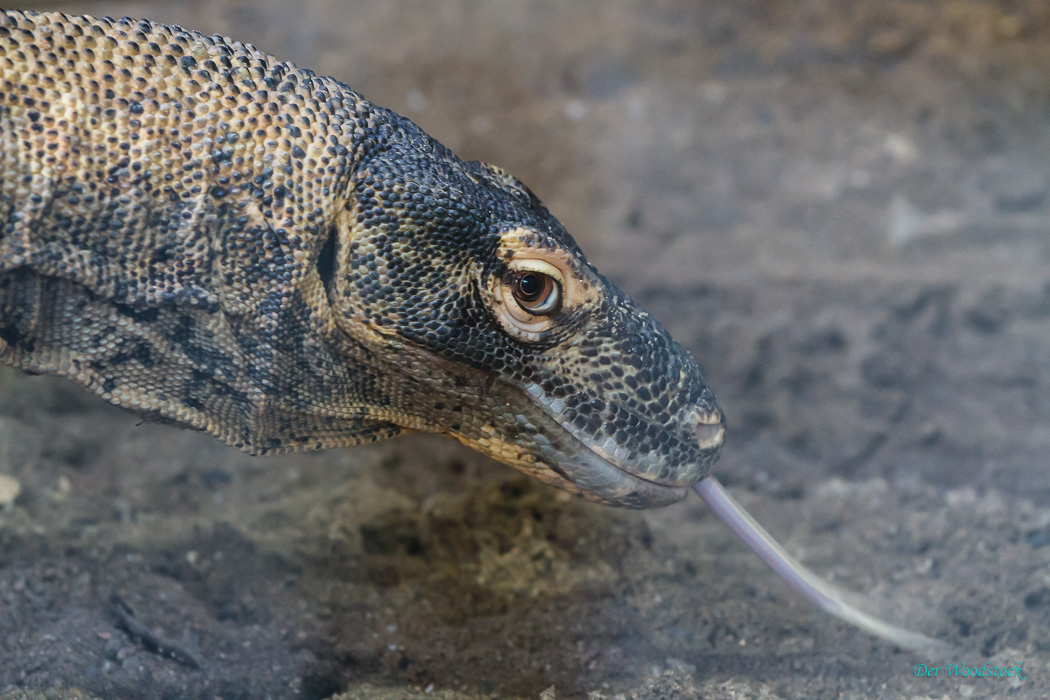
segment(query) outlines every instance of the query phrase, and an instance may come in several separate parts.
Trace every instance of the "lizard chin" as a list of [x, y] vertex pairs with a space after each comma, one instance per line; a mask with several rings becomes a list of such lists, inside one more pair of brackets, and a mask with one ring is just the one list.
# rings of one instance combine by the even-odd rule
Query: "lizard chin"
[[649, 480], [632, 473], [600, 455], [571, 432], [562, 428], [559, 432], [563, 439], [554, 443], [542, 434], [533, 435], [533, 439], [543, 458], [542, 462], [572, 486], [571, 490], [577, 491], [586, 498], [611, 505], [640, 509], [665, 506], [680, 500], [688, 493], [688, 486], [664, 484]]
[[640, 469], [631, 469], [631, 452], [607, 443], [599, 445], [552, 413], [537, 385], [528, 385], [524, 397], [531, 409], [522, 410], [516, 417], [518, 424], [528, 432], [534, 447], [533, 455], [541, 465], [548, 470], [546, 476], [528, 469], [541, 479], [555, 486], [578, 493], [586, 499], [610, 505], [639, 509], [660, 507], [674, 503], [684, 498], [694, 480], [675, 482], [658, 481], [642, 475], [645, 464], [639, 464]]
[[572, 460], [559, 464], [567, 477], [574, 485], [585, 493], [597, 496], [604, 502], [614, 505], [632, 508], [649, 508], [665, 506], [680, 500], [688, 493], [688, 487], [667, 485], [648, 480], [633, 474], [605, 459], [589, 448], [581, 442], [579, 450]]

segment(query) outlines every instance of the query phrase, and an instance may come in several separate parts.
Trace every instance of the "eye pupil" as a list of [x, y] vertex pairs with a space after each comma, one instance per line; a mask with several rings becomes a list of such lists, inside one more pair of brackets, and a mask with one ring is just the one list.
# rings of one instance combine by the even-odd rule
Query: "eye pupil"
[[542, 293], [546, 285], [539, 275], [534, 273], [521, 274], [517, 279], [517, 289], [519, 298], [523, 301], [537, 301]]
[[514, 275], [511, 284], [513, 295], [519, 306], [527, 312], [534, 315], [548, 315], [557, 311], [560, 307], [561, 301], [560, 296], [561, 292], [559, 284], [550, 276], [541, 272], [529, 271], [520, 271]]

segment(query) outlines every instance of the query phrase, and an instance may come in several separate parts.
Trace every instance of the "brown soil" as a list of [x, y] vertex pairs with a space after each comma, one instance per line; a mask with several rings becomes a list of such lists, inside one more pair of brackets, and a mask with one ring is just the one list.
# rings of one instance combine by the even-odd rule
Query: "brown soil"
[[[731, 419], [731, 437], [716, 471], [743, 503], [805, 563], [837, 584], [870, 597], [882, 614], [962, 647], [957, 657], [926, 660], [872, 639], [811, 608], [768, 572], [695, 498], [660, 511], [635, 513], [588, 505], [438, 438], [414, 437], [366, 448], [264, 460], [246, 457], [198, 434], [145, 424], [62, 381], [0, 372], [0, 474], [17, 479], [21, 495], [0, 513], [0, 696], [134, 698], [881, 698], [1050, 697], [1050, 87], [1050, 10], [1043, 0], [961, 1], [582, 0], [555, 4], [534, 0], [345, 3], [340, 0], [166, 2], [47, 2], [68, 11], [147, 17], [235, 37], [347, 81], [373, 100], [411, 117], [462, 156], [497, 163], [529, 183], [576, 236], [597, 266], [646, 306], [699, 358]], [[1025, 678], [915, 677], [915, 664], [983, 666], [1022, 666]], [[158, 648], [127, 632], [137, 622], [169, 644]]]

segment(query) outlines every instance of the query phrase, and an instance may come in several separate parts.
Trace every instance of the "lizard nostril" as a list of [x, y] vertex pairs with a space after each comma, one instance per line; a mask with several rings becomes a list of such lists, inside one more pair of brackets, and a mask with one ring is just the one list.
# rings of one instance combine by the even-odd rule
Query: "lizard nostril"
[[694, 429], [700, 449], [715, 449], [721, 446], [724, 438], [725, 428], [724, 416], [719, 410], [697, 413], [695, 418], [696, 422]]

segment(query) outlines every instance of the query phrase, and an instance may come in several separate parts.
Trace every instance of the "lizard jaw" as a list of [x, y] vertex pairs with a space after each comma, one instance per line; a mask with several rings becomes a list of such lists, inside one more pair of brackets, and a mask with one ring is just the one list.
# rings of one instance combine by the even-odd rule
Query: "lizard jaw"
[[[533, 406], [540, 409], [541, 420], [550, 428], [536, 432], [527, 417], [518, 414], [517, 421], [528, 428], [546, 466], [586, 497], [608, 504], [634, 508], [660, 507], [682, 500], [693, 482], [657, 480], [642, 474], [646, 458], [659, 459], [661, 455], [640, 455], [642, 469], [631, 469], [623, 465], [632, 463], [631, 451], [609, 439], [600, 444], [551, 412], [552, 406], [538, 385], [529, 383], [524, 390]], [[688, 415], [699, 441], [705, 449], [717, 449], [721, 444], [724, 433], [724, 418], [719, 410], [704, 412], [694, 409]]]
[[[605, 451], [592, 445], [568, 425], [563, 424], [544, 410], [543, 403], [532, 397], [532, 404], [541, 408], [541, 420], [550, 424], [549, 430], [532, 431], [532, 440], [542, 458], [542, 463], [584, 497], [611, 505], [640, 509], [664, 506], [682, 500], [688, 491], [688, 485], [660, 483], [635, 474], [618, 465], [613, 455], [604, 455]], [[519, 414], [518, 421], [528, 424], [530, 420]]]
[[645, 479], [629, 472], [601, 456], [569, 431], [564, 432], [575, 449], [570, 454], [560, 445], [556, 445], [540, 434], [533, 436], [533, 440], [540, 450], [547, 465], [559, 465], [554, 470], [584, 496], [612, 505], [639, 509], [665, 506], [680, 500], [687, 494], [688, 487], [662, 484]]

